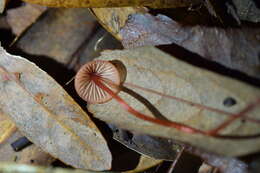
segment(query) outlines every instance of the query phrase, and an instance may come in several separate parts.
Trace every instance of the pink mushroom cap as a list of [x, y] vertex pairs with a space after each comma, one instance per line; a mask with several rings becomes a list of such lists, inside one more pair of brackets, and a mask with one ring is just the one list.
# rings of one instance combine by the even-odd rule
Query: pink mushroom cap
[[[74, 83], [76, 91], [80, 97], [88, 103], [95, 104], [105, 103], [106, 102], [112, 99], [112, 96], [110, 95], [105, 91], [100, 88], [96, 84], [91, 76], [94, 75], [98, 76], [102, 79], [109, 81], [118, 86], [120, 85], [120, 75], [118, 69], [111, 62], [102, 60], [94, 60], [83, 65], [77, 73], [75, 79], [75, 83]], [[108, 83], [102, 83], [104, 84], [117, 94], [120, 91], [118, 87], [109, 86]]]

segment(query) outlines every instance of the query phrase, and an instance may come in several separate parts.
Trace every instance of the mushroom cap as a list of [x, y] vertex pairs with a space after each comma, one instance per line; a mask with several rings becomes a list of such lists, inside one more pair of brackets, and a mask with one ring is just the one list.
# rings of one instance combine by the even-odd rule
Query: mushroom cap
[[[75, 83], [74, 83], [76, 91], [81, 98], [87, 102], [93, 104], [103, 103], [108, 101], [112, 99], [112, 96], [105, 91], [100, 88], [95, 83], [90, 76], [94, 74], [102, 78], [112, 82], [119, 87], [120, 83], [120, 75], [118, 70], [111, 62], [102, 60], [95, 60], [90, 62], [89, 62], [82, 66], [75, 76]], [[113, 92], [117, 93], [120, 91], [118, 87], [109, 86], [107, 83], [103, 83], [113, 91]]]

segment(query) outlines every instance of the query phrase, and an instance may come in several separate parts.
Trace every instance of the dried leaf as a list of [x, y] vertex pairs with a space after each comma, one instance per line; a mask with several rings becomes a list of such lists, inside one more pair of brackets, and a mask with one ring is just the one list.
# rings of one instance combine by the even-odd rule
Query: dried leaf
[[[27, 172], [27, 173], [31, 172], [36, 173], [95, 173], [97, 172], [82, 170], [76, 169], [76, 170], [60, 168], [52, 168], [48, 167], [33, 166], [21, 164], [4, 163], [0, 163], [0, 172], [5, 173], [23, 173]], [[105, 173], [114, 173], [112, 172], [102, 172]]]
[[[51, 9], [46, 12], [45, 15], [26, 32], [17, 43], [17, 47], [28, 54], [39, 56], [43, 56], [51, 58], [56, 60], [56, 61], [66, 65], [71, 61], [73, 55], [84, 42], [89, 39], [89, 35], [95, 31], [96, 27], [96, 22], [90, 13], [88, 9], [66, 9], [62, 8], [60, 9]], [[38, 59], [43, 58], [41, 57], [37, 57]]]
[[145, 155], [156, 159], [171, 160], [175, 160], [177, 155], [181, 151], [182, 147], [181, 146], [177, 144], [173, 144], [172, 142], [169, 143], [167, 139], [138, 134], [117, 128], [114, 126], [110, 125], [110, 127], [112, 127], [113, 134], [113, 138], [127, 147], [143, 155]]
[[123, 172], [126, 173], [135, 173], [144, 171], [157, 165], [163, 162], [161, 161], [163, 160], [158, 160], [150, 158], [143, 156], [141, 156], [140, 160], [137, 166], [134, 170]]
[[[132, 83], [140, 86], [185, 99], [194, 102], [229, 112], [236, 113], [258, 98], [260, 93], [258, 89], [241, 82], [192, 66], [174, 58], [152, 47], [145, 47], [132, 50], [116, 51], [110, 51], [104, 52], [100, 59], [109, 60], [115, 59], [121, 61], [126, 67], [128, 72], [126, 82]], [[89, 109], [95, 117], [116, 125], [121, 128], [146, 134], [170, 138], [181, 141], [214, 153], [229, 156], [236, 156], [256, 152], [260, 150], [260, 138], [252, 139], [237, 140], [227, 139], [219, 139], [202, 135], [184, 133], [172, 128], [168, 128], [143, 121], [126, 112], [114, 99], [108, 103], [97, 105], [89, 105]], [[187, 124], [193, 127], [203, 130], [209, 130], [219, 125], [228, 118], [227, 116], [195, 107], [140, 90], [129, 87], [142, 96], [159, 110], [167, 119]], [[224, 134], [233, 135], [245, 135], [259, 133], [259, 125], [248, 121], [244, 122], [239, 120], [234, 122], [221, 132]], [[151, 114], [148, 108], [125, 92], [120, 92], [120, 96], [136, 109], [147, 114]], [[223, 103], [228, 96], [236, 100], [236, 104], [230, 107], [226, 107]], [[247, 115], [257, 119], [259, 116], [258, 109]]]
[[9, 138], [16, 130], [16, 126], [15, 125], [9, 118], [2, 114], [0, 114], [0, 144], [4, 142], [5, 142], [5, 140]]
[[134, 6], [148, 6], [154, 8], [166, 8], [183, 7], [188, 6], [192, 4], [197, 4], [203, 2], [200, 0], [184, 0], [186, 1], [180, 0], [152, 0], [154, 1], [146, 0], [123, 0], [125, 1], [119, 0], [98, 0], [100, 1], [92, 0], [73, 0], [75, 1], [67, 0], [62, 1], [56, 0], [23, 0], [30, 3], [42, 4], [40, 5], [55, 7], [71, 7], [69, 8], [76, 7], [113, 7]]
[[133, 14], [124, 27], [120, 31], [120, 36], [122, 36], [122, 42], [124, 47], [129, 48], [148, 45], [162, 45], [174, 43], [207, 59], [215, 61], [230, 68], [239, 70], [253, 76], [260, 77], [258, 66], [260, 65], [259, 58], [260, 44], [259, 29], [250, 28], [236, 29], [228, 29], [226, 30], [218, 28], [211, 28], [202, 26], [188, 27], [183, 26], [180, 24], [163, 15], [153, 16], [149, 14]]
[[111, 154], [103, 137], [95, 125], [88, 116], [73, 100], [54, 80], [32, 63], [26, 60], [21, 57], [13, 56], [7, 53], [1, 48], [0, 53], [1, 82], [0, 87], [1, 90], [0, 103], [2, 111], [10, 117], [16, 124], [19, 129], [34, 143], [45, 151], [64, 162], [77, 168], [82, 168], [94, 170], [101, 170], [110, 169], [111, 165]]
[[21, 159], [17, 159], [17, 163], [25, 164], [29, 164], [43, 166], [48, 166], [56, 159], [52, 157], [52, 156], [47, 153], [43, 151], [38, 147], [36, 145], [32, 145], [22, 150], [20, 158]]
[[7, 21], [11, 27], [12, 30], [15, 35], [19, 37], [27, 28], [35, 22], [38, 18], [47, 8], [42, 6], [31, 4], [26, 3], [25, 5], [14, 9], [9, 9], [7, 12]]
[[102, 26], [106, 29], [113, 35], [117, 38], [117, 39], [122, 40], [122, 36], [120, 34], [119, 36], [120, 28], [121, 28], [125, 25], [128, 18], [131, 14], [140, 13], [145, 13], [147, 10], [144, 8], [125, 7], [121, 7], [123, 8], [92, 8], [92, 11], [95, 15], [99, 21]]

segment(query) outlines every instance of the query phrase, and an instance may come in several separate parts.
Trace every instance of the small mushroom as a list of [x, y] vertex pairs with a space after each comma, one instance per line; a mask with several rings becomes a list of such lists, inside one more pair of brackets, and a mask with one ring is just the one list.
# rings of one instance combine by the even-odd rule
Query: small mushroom
[[106, 80], [111, 82], [115, 85], [108, 85], [107, 83], [103, 83], [115, 93], [117, 93], [120, 91], [119, 87], [114, 87], [116, 86], [120, 86], [120, 85], [122, 81], [122, 75], [121, 75], [119, 70], [113, 63], [113, 62], [101, 60], [94, 60], [82, 66], [76, 75], [75, 80], [75, 88], [79, 96], [84, 100], [89, 103], [94, 104], [100, 104], [108, 101], [112, 99], [112, 96], [98, 86], [96, 84], [94, 80], [94, 76], [98, 76], [101, 80]]

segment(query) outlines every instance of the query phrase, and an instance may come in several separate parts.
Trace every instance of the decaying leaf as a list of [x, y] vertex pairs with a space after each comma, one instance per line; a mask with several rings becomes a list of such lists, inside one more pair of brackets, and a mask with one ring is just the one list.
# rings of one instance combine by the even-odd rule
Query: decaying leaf
[[7, 139], [13, 134], [14, 131], [15, 133], [16, 128], [15, 124], [6, 116], [2, 114], [0, 114], [0, 144], [2, 143]]
[[145, 155], [156, 159], [169, 160], [174, 160], [182, 148], [180, 145], [172, 143], [172, 142], [169, 143], [167, 139], [155, 137], [133, 133], [132, 132], [121, 129], [120, 129], [115, 126], [110, 125], [110, 127], [112, 127], [113, 134], [113, 138], [124, 145], [133, 150], [143, 155]]
[[168, 139], [151, 136], [132, 133], [128, 131], [116, 128], [115, 126], [112, 126], [113, 134], [113, 138], [121, 143], [126, 146], [142, 154], [147, 155], [153, 158], [160, 158], [164, 160], [176, 160], [182, 149], [183, 148], [192, 155], [196, 155], [209, 164], [203, 164], [200, 171], [208, 171], [207, 173], [215, 169], [221, 170], [221, 173], [243, 173], [247, 172], [247, 165], [241, 161], [231, 157], [225, 157], [206, 152], [194, 147], [189, 146], [182, 143], [177, 142], [173, 139]]
[[259, 60], [260, 42], [260, 33], [259, 29], [253, 28], [233, 29], [228, 29], [212, 28], [201, 26], [190, 27], [182, 25], [163, 15], [153, 16], [149, 14], [132, 14], [125, 26], [120, 31], [120, 36], [122, 36], [122, 42], [124, 47], [129, 48], [148, 45], [160, 45], [171, 44], [173, 43], [183, 47], [191, 52], [196, 53], [205, 58], [219, 63], [230, 68], [239, 70], [253, 76], [260, 77], [260, 73], [258, 67], [260, 64]]
[[203, 2], [200, 0], [184, 0], [186, 1], [180, 0], [152, 0], [154, 1], [148, 0], [123, 0], [125, 1], [119, 0], [73, 0], [75, 1], [67, 0], [62, 1], [56, 0], [23, 0], [30, 3], [42, 4], [40, 5], [55, 7], [71, 7], [69, 8], [76, 7], [113, 7], [134, 6], [148, 6], [154, 8], [167, 8], [182, 7], [189, 6], [193, 4], [197, 4]]
[[[90, 13], [88, 9], [67, 9], [61, 8], [59, 9], [49, 9], [42, 18], [35, 23], [21, 38], [16, 44], [22, 51], [32, 55], [39, 56], [43, 56], [51, 58], [62, 64], [69, 64], [73, 55], [84, 42], [89, 39], [89, 35], [95, 32], [96, 26], [96, 22]], [[40, 59], [43, 57], [34, 57]]]
[[0, 103], [2, 112], [9, 116], [16, 125], [27, 138], [46, 152], [66, 163], [77, 168], [82, 168], [94, 170], [105, 170], [110, 169], [111, 163], [111, 154], [103, 137], [95, 125], [88, 116], [73, 100], [53, 79], [35, 65], [21, 57], [10, 55], [1, 48], [0, 53], [0, 64], [1, 74], [0, 91], [1, 89]]
[[7, 12], [7, 21], [11, 27], [12, 30], [15, 35], [19, 37], [27, 28], [35, 22], [38, 18], [47, 8], [39, 5], [25, 3], [25, 5], [14, 9], [9, 9]]
[[122, 40], [122, 36], [119, 34], [120, 30], [126, 23], [128, 18], [131, 14], [140, 13], [144, 13], [147, 11], [146, 8], [142, 7], [138, 8], [132, 7], [122, 7], [120, 8], [93, 8], [91, 9], [99, 21], [101, 25], [105, 28], [113, 35], [117, 38], [117, 39]]
[[145, 156], [141, 156], [140, 159], [140, 160], [137, 166], [134, 170], [123, 172], [126, 173], [135, 173], [147, 170], [148, 169], [161, 163], [162, 163], [162, 160], [153, 159]]
[[[0, 163], [0, 172], [3, 173], [26, 173], [24, 172], [29, 173], [96, 173], [96, 172], [76, 169], [76, 170], [60, 168], [51, 168], [36, 166], [27, 165], [23, 164], [3, 163]], [[102, 172], [105, 173], [114, 173], [112, 172]]]
[[[168, 95], [172, 95], [181, 98], [197, 103], [233, 113], [239, 112], [250, 103], [258, 98], [260, 93], [258, 89], [241, 82], [192, 66], [174, 58], [153, 47], [143, 47], [132, 50], [114, 51], [106, 51], [99, 59], [110, 60], [119, 60], [127, 67], [127, 77], [126, 82], [161, 92]], [[220, 139], [212, 137], [207, 137], [203, 135], [190, 134], [179, 131], [173, 128], [168, 128], [143, 121], [126, 112], [114, 99], [108, 103], [96, 105], [89, 105], [89, 109], [94, 116], [112, 124], [116, 124], [118, 127], [146, 134], [170, 138], [181, 141], [205, 150], [222, 155], [231, 156], [237, 156], [255, 152], [260, 150], [260, 138], [239, 140], [227, 139]], [[205, 110], [182, 103], [141, 90], [129, 87], [130, 89], [142, 96], [154, 106], [167, 119], [187, 124], [191, 126], [205, 131], [214, 128], [228, 118], [228, 116]], [[259, 125], [248, 121], [243, 121], [237, 120], [230, 125], [220, 133], [228, 135], [246, 135], [259, 133]], [[148, 108], [134, 98], [129, 93], [120, 92], [120, 96], [130, 104], [135, 109], [152, 116]], [[236, 101], [235, 105], [227, 107], [224, 103], [226, 99], [230, 97]], [[258, 109], [247, 115], [256, 119], [259, 117]]]

